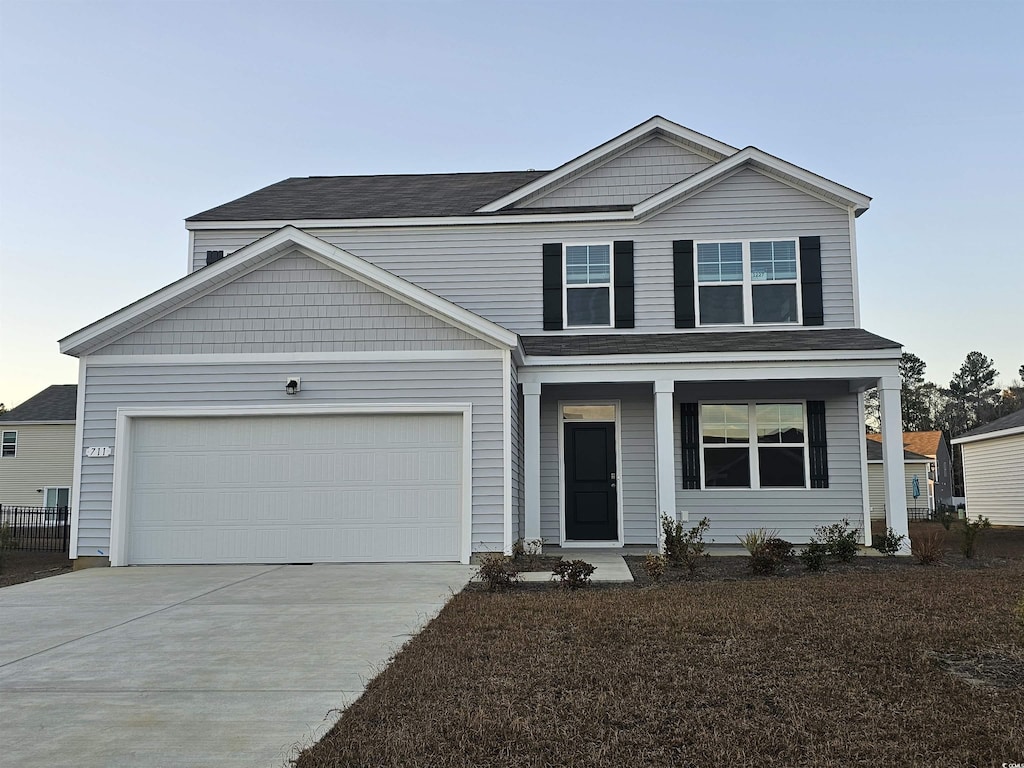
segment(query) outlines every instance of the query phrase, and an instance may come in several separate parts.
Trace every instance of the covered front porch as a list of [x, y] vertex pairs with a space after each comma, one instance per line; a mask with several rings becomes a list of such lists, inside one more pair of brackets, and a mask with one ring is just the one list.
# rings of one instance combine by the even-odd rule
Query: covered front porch
[[[512, 527], [516, 537], [562, 548], [659, 547], [661, 516], [695, 523], [706, 516], [712, 522], [706, 540], [717, 545], [737, 545], [737, 536], [764, 527], [795, 543], [807, 543], [816, 527], [846, 519], [862, 532], [865, 545], [871, 542], [863, 416], [863, 391], [878, 386], [882, 408], [884, 452], [902, 457], [902, 433], [897, 356], [859, 352], [839, 361], [836, 354], [801, 354], [802, 359], [737, 360], [743, 354], [675, 355], [673, 360], [633, 360], [527, 356], [520, 368], [523, 472], [522, 505]], [[907, 516], [900, 462], [894, 462], [897, 472], [886, 471], [886, 524], [898, 534], [907, 534]]]

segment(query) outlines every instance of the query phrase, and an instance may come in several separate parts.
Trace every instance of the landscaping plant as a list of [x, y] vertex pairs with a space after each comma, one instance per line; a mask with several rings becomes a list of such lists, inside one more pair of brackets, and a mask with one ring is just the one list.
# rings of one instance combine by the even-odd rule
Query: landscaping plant
[[15, 540], [13, 530], [8, 522], [5, 521], [0, 524], [0, 572], [2, 572], [4, 563], [4, 552], [9, 549], [13, 549], [15, 545]]
[[828, 554], [828, 546], [812, 538], [798, 556], [801, 562], [808, 571], [817, 572], [825, 570], [826, 559]]
[[791, 543], [777, 536], [778, 530], [767, 530], [762, 528], [749, 532], [739, 539], [750, 555], [750, 569], [756, 573], [767, 574], [775, 573], [780, 566], [793, 557], [793, 548]]
[[943, 531], [935, 530], [921, 534], [911, 540], [911, 552], [920, 564], [929, 565], [941, 561], [945, 553], [945, 535]]
[[828, 554], [835, 557], [842, 562], [851, 562], [856, 556], [859, 550], [859, 529], [850, 527], [849, 519], [844, 519], [839, 522], [828, 526], [821, 526], [814, 529], [815, 540], [820, 540], [824, 545]]
[[556, 565], [553, 571], [553, 578], [557, 577], [560, 585], [564, 588], [574, 590], [589, 585], [591, 577], [597, 567], [582, 560], [562, 561]]
[[937, 518], [947, 532], [950, 530], [953, 521], [957, 520], [957, 509], [955, 506], [948, 504], [940, 504], [937, 516]]
[[905, 535], [897, 535], [893, 529], [889, 527], [884, 534], [878, 537], [874, 543], [875, 548], [884, 555], [889, 556], [894, 556], [900, 549], [906, 539]]
[[488, 587], [489, 592], [512, 586], [519, 578], [519, 573], [514, 564], [512, 559], [500, 553], [494, 553], [481, 556], [477, 575]]
[[983, 530], [991, 527], [989, 519], [983, 516], [979, 515], [977, 519], [972, 521], [968, 518], [964, 518], [961, 522], [961, 540], [960, 545], [962, 554], [965, 559], [970, 559], [974, 557], [977, 540]]
[[654, 581], [660, 581], [663, 577], [666, 571], [668, 563], [666, 557], [661, 554], [648, 554], [643, 563], [643, 567], [648, 576]]
[[666, 558], [674, 565], [685, 565], [691, 573], [695, 571], [701, 559], [708, 556], [705, 551], [705, 543], [702, 538], [710, 526], [710, 520], [705, 516], [698, 524], [687, 530], [682, 522], [663, 514], [662, 519], [662, 526], [665, 543], [664, 549]]

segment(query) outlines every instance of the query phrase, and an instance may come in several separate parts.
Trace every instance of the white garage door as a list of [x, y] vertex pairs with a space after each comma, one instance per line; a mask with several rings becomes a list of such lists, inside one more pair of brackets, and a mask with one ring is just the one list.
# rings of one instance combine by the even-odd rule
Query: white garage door
[[133, 419], [127, 505], [127, 561], [134, 564], [343, 562], [348, 561], [456, 561], [460, 559], [462, 478], [462, 415], [456, 414], [334, 415]]

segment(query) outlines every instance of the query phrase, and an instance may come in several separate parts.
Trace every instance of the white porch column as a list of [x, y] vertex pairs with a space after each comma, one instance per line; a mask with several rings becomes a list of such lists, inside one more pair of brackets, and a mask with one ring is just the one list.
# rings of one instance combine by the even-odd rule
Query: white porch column
[[901, 382], [898, 376], [885, 376], [878, 379], [880, 408], [885, 494], [886, 523], [896, 534], [905, 536], [904, 544], [898, 554], [910, 555], [908, 517], [906, 501], [905, 476], [901, 402]]
[[540, 405], [541, 383], [522, 383], [524, 399], [523, 425], [524, 441], [523, 451], [524, 463], [524, 539], [528, 541], [541, 539], [540, 519]]
[[656, 380], [654, 384], [655, 408], [655, 429], [657, 488], [657, 523], [660, 543], [661, 533], [661, 516], [668, 515], [673, 521], [676, 517], [676, 506], [674, 464], [673, 411], [674, 380]]

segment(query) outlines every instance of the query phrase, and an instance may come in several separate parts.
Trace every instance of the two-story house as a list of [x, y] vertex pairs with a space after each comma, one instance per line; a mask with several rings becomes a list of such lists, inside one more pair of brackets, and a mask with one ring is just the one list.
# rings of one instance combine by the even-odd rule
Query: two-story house
[[[473, 552], [510, 550], [515, 539], [543, 539], [546, 546], [657, 546], [660, 516], [711, 520], [710, 537], [728, 544], [751, 528], [773, 528], [793, 542], [807, 542], [814, 527], [846, 518], [870, 536], [862, 398], [866, 388], [880, 387], [886, 453], [900, 458], [899, 345], [860, 328], [855, 221], [869, 207], [869, 197], [752, 147], [740, 150], [657, 116], [551, 171], [291, 178], [187, 219], [189, 258], [187, 276], [62, 340], [62, 352], [79, 357], [84, 409], [79, 425], [72, 556], [115, 564], [441, 560], [468, 561]], [[901, 461], [887, 463], [887, 518], [894, 530], [907, 532]]]

